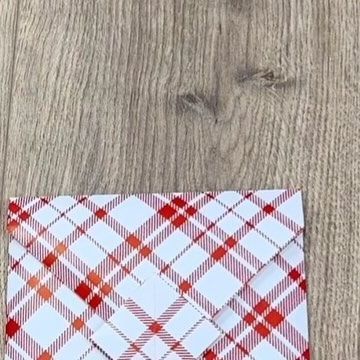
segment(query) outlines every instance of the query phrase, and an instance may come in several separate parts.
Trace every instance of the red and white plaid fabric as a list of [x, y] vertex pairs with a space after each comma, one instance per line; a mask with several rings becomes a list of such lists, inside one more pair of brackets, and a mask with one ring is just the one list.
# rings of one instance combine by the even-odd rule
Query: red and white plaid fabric
[[258, 191], [227, 191], [221, 192], [41, 197], [15, 198], [9, 203], [8, 229], [10, 235], [6, 333], [7, 339], [6, 360], [46, 360], [159, 359], [250, 360], [267, 359], [309, 360], [303, 241], [304, 224], [300, 191], [289, 190], [262, 190]]

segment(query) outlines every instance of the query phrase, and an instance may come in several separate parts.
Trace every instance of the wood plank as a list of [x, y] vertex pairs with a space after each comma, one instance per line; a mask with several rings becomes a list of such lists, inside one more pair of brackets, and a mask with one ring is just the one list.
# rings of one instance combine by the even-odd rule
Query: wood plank
[[[7, 202], [4, 196], [4, 188], [5, 170], [7, 154], [8, 130], [9, 119], [11, 104], [11, 97], [13, 73], [13, 61], [16, 37], [17, 17], [17, 1], [4, 0], [0, 0], [0, 95], [0, 186], [0, 236], [2, 240], [2, 246], [0, 246], [0, 292], [1, 296], [0, 301], [1, 314], [0, 319], [0, 325], [1, 329], [5, 329], [5, 301], [7, 270], [7, 238], [4, 231], [6, 215], [6, 208]], [[0, 357], [3, 358], [4, 336], [1, 336], [0, 343]]]
[[360, 269], [359, 216], [360, 194], [359, 169], [360, 136], [359, 109], [359, 5], [355, 0], [233, 1], [142, 1], [71, 1], [21, 0], [10, 124], [10, 136], [5, 181], [6, 196], [36, 194], [190, 190], [295, 186], [304, 189], [307, 228], [306, 249], [309, 275], [312, 353], [315, 359], [359, 359], [360, 284], [358, 277]]

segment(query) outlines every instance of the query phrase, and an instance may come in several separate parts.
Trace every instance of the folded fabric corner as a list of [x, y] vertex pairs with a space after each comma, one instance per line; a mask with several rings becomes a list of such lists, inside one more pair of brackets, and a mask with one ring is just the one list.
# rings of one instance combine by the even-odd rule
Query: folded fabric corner
[[220, 331], [196, 309], [192, 306], [174, 289], [158, 276], [156, 275], [146, 281], [131, 295], [120, 309], [110, 317], [108, 321], [93, 334], [92, 341], [112, 359], [130, 359], [137, 355], [152, 359], [196, 359], [220, 336]]

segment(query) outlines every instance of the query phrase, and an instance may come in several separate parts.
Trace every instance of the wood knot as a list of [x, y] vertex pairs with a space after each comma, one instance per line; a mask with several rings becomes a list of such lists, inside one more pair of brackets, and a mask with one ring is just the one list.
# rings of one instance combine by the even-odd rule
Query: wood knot
[[252, 83], [266, 88], [279, 89], [285, 89], [294, 86], [296, 82], [294, 78], [292, 78], [285, 76], [276, 70], [268, 69], [259, 70], [261, 69], [239, 69], [235, 75], [235, 79], [239, 86], [245, 83]]
[[182, 94], [177, 96], [176, 107], [176, 111], [177, 115], [183, 115], [189, 113], [196, 115], [202, 118], [207, 118], [212, 119], [216, 124], [217, 120], [218, 102], [215, 97], [207, 97], [203, 94], [197, 92], [193, 93], [188, 93]]
[[232, 8], [238, 12], [247, 12], [251, 8], [252, 2], [251, 0], [229, 0], [229, 3]]

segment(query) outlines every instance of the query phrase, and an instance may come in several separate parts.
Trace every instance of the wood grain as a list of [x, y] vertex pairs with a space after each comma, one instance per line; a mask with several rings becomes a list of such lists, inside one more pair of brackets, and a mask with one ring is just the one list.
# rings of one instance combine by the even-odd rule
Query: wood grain
[[[360, 359], [360, 137], [359, 54], [360, 4], [355, 0], [276, 0], [226, 0], [222, 1], [148, 0], [77, 0], [19, 0], [16, 34], [2, 32], [0, 43], [1, 55], [0, 76], [2, 89], [0, 154], [5, 164], [2, 205], [9, 196], [35, 194], [194, 190], [240, 188], [301, 187], [304, 192], [307, 229], [306, 252], [309, 277], [309, 299], [312, 351], [313, 359]], [[0, 27], [14, 29], [15, 13], [12, 1], [1, 0]], [[1, 290], [5, 285], [4, 275], [1, 279]]]

